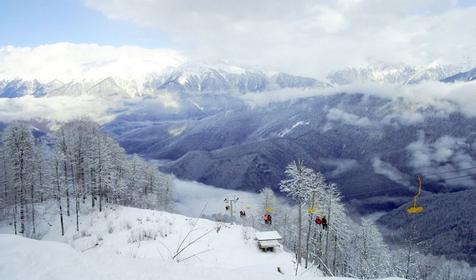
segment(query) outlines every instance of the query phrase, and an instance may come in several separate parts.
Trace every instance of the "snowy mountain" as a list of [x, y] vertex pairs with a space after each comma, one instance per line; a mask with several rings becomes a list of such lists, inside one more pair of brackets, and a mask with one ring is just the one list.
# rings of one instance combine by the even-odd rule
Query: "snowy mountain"
[[[171, 92], [185, 94], [240, 94], [256, 92], [263, 92], [286, 89], [298, 89], [311, 90], [328, 88], [334, 85], [362, 84], [369, 83], [392, 84], [410, 84], [428, 80], [438, 81], [462, 71], [462, 66], [433, 64], [425, 67], [414, 67], [403, 64], [399, 65], [377, 64], [360, 68], [350, 68], [335, 72], [327, 76], [328, 83], [317, 80], [313, 78], [299, 76], [278, 72], [267, 72], [251, 68], [240, 67], [222, 63], [215, 64], [199, 63], [184, 63], [175, 67], [168, 67], [161, 71], [150, 73], [140, 79], [127, 79], [111, 76], [97, 80], [92, 79], [74, 80], [65, 82], [56, 80], [45, 83], [37, 80], [7, 79], [0, 80], [0, 97], [13, 98], [23, 96], [43, 97], [48, 96], [76, 96], [87, 95], [101, 97], [131, 98], [139, 96], [156, 95], [162, 92]], [[467, 80], [474, 76], [473, 70], [454, 78]]]
[[225, 67], [217, 68], [209, 65], [191, 64], [186, 64], [165, 74], [155, 76], [146, 86], [152, 88], [163, 89], [171, 91], [199, 93], [217, 93], [236, 92], [240, 93], [253, 92], [259, 92], [287, 88], [323, 88], [329, 86], [312, 78], [296, 76], [283, 73], [266, 73], [258, 70], [246, 69], [238, 67]]
[[457, 81], [465, 82], [472, 81], [476, 80], [476, 68], [474, 68], [466, 72], [459, 73], [441, 80], [444, 82], [459, 82]]
[[401, 245], [408, 242], [408, 237], [413, 234], [410, 225], [414, 221], [416, 229], [415, 241], [421, 244], [420, 248], [423, 252], [446, 256], [455, 259], [465, 259], [470, 263], [474, 265], [476, 262], [475, 247], [468, 243], [468, 238], [474, 240], [474, 232], [476, 232], [476, 202], [476, 189], [473, 187], [468, 190], [446, 194], [430, 195], [423, 196], [419, 203], [423, 205], [425, 213], [414, 217], [406, 216], [406, 209], [409, 205], [407, 204], [400, 207], [379, 218], [379, 222], [390, 230], [386, 233], [388, 242]]
[[400, 84], [417, 83], [421, 81], [437, 81], [460, 72], [463, 68], [462, 66], [454, 65], [431, 64], [427, 66], [417, 67], [401, 64], [385, 64], [381, 63], [365, 67], [355, 68], [350, 68], [338, 71], [327, 76], [328, 81], [332, 84], [340, 85], [369, 83], [394, 84]]
[[[422, 145], [421, 150], [428, 146], [437, 150], [425, 152], [430, 156], [441, 149], [440, 145], [448, 145], [455, 158], [437, 158], [426, 168], [454, 170], [459, 168], [456, 151], [470, 154], [475, 139], [472, 133], [476, 120], [445, 107], [434, 107], [409, 101], [356, 94], [337, 94], [335, 95], [311, 97], [287, 102], [273, 103], [265, 107], [250, 107], [236, 99], [223, 97], [222, 103], [228, 104], [226, 109], [213, 108], [210, 97], [203, 96], [191, 100], [186, 97], [178, 101], [183, 107], [173, 112], [156, 104], [152, 108], [139, 106], [118, 117], [103, 128], [111, 133], [129, 153], [138, 153], [152, 158], [171, 160], [163, 168], [181, 177], [221, 187], [256, 191], [266, 185], [277, 189], [287, 163], [298, 158], [303, 159], [308, 165], [325, 173], [328, 178], [338, 182], [345, 197], [357, 192], [356, 184], [359, 192], [372, 190], [378, 185], [384, 194], [389, 194], [389, 188], [395, 197], [394, 202], [383, 201], [358, 207], [365, 212], [373, 205], [388, 210], [400, 204], [402, 194], [412, 194], [410, 179], [422, 170], [412, 161], [413, 146]], [[446, 191], [454, 188], [458, 189], [462, 181], [444, 186], [435, 177], [432, 190]], [[471, 166], [476, 164], [474, 157], [470, 156], [465, 164]], [[391, 163], [390, 167], [381, 165], [381, 161]], [[399, 171], [392, 172], [392, 166]], [[370, 198], [377, 194], [371, 193]]]
[[0, 97], [12, 98], [24, 96], [42, 97], [61, 96], [69, 96], [73, 97], [87, 94], [99, 97], [113, 96], [124, 97], [132, 96], [135, 92], [125, 87], [119, 86], [115, 79], [111, 78], [111, 77], [97, 82], [86, 81], [80, 82], [73, 81], [65, 83], [56, 80], [46, 83], [42, 83], [36, 80], [31, 81], [15, 80], [10, 81], [4, 80], [0, 82]]
[[113, 76], [100, 80], [89, 80], [62, 82], [56, 80], [46, 83], [42, 83], [36, 80], [31, 81], [23, 80], [0, 80], [0, 97], [13, 98], [23, 96], [43, 97], [48, 96], [73, 96], [88, 95], [100, 97], [113, 97], [124, 98], [156, 94], [162, 91], [192, 94], [241, 94], [249, 92], [260, 92], [290, 88], [314, 89], [328, 87], [329, 85], [312, 78], [296, 76], [284, 73], [269, 73], [257, 70], [227, 65], [185, 64], [178, 67], [170, 67], [161, 72], [151, 73], [145, 77], [142, 82], [138, 80], [128, 80]]

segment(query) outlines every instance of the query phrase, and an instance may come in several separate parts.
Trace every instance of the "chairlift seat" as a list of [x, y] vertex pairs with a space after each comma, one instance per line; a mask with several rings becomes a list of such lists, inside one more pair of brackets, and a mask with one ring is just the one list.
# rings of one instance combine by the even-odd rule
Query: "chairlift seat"
[[417, 207], [411, 207], [407, 208], [407, 212], [410, 214], [414, 214], [421, 213], [423, 211], [423, 207], [419, 207], [421, 206]]

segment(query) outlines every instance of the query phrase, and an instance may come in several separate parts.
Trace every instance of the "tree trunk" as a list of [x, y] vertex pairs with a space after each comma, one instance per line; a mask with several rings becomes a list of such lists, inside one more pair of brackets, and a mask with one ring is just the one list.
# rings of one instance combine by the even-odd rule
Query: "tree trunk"
[[25, 190], [23, 186], [21, 186], [20, 191], [20, 233], [24, 235], [25, 235], [25, 217], [26, 207], [25, 194]]
[[[5, 155], [3, 155], [3, 159], [4, 179], [3, 177], [4, 181], [4, 200], [5, 206], [7, 206], [8, 200], [8, 185], [7, 181], [8, 177], [7, 170], [7, 165], [5, 157]], [[5, 208], [6, 210], [6, 207]]]
[[64, 181], [66, 192], [67, 215], [68, 216], [70, 216], [70, 203], [69, 190], [69, 186], [67, 180], [68, 175], [67, 168], [67, 149], [65, 137], [64, 133], [64, 129], [62, 129], [62, 152], [64, 157], [63, 159], [64, 177]]
[[306, 240], [306, 244], [305, 261], [305, 267], [307, 270], [309, 258], [309, 247], [311, 230], [312, 222], [312, 215], [310, 215], [308, 223], [308, 226]]
[[298, 265], [301, 264], [301, 260], [302, 256], [301, 252], [302, 238], [302, 202], [299, 202], [298, 209], [298, 238], [297, 255], [297, 263]]
[[34, 196], [34, 185], [32, 182], [31, 187], [31, 202], [32, 212], [32, 233], [34, 234], [36, 233], [35, 218], [35, 213]]
[[18, 196], [18, 192], [17, 187], [15, 187], [14, 196], [14, 209], [13, 214], [14, 226], [14, 230], [15, 236], [18, 232], [17, 231], [17, 216], [18, 208], [17, 210]]
[[91, 201], [91, 207], [93, 208], [95, 207], [95, 203], [96, 187], [96, 181], [95, 172], [94, 168], [91, 168], [90, 171], [90, 183]]
[[20, 184], [20, 233], [24, 235], [25, 233], [25, 201], [24, 176], [24, 164], [23, 151], [20, 156], [20, 164], [19, 168]]
[[75, 193], [75, 206], [76, 224], [76, 231], [79, 232], [79, 195], [77, 186], [75, 182], [75, 180], [73, 164], [74, 163], [70, 162], [71, 177], [72, 179], [73, 189]]
[[64, 176], [65, 176], [64, 180], [66, 191], [66, 200], [67, 212], [67, 216], [70, 216], [70, 201], [69, 192], [69, 188], [67, 180], [67, 168], [66, 157], [64, 160]]
[[336, 265], [337, 249], [337, 233], [334, 233], [334, 248], [333, 263], [332, 270], [333, 268], [333, 273], [336, 274]]
[[58, 163], [56, 163], [55, 166], [56, 175], [57, 189], [57, 193], [56, 195], [57, 201], [59, 208], [60, 221], [61, 227], [61, 233], [63, 237], [64, 235], [64, 227], [63, 216], [61, 199], [60, 180], [59, 176]]
[[98, 138], [98, 183], [99, 201], [99, 210], [101, 213], [102, 209], [102, 183], [103, 169], [102, 162], [101, 149], [101, 145], [100, 138]]
[[[306, 248], [305, 265], [306, 270], [308, 266], [309, 254], [309, 247], [311, 231], [312, 224], [313, 220], [312, 213], [309, 213], [309, 217], [307, 234], [306, 241]], [[314, 208], [315, 194], [314, 192], [312, 193], [311, 208]]]
[[99, 187], [99, 191], [98, 189], [99, 195], [99, 210], [101, 213], [102, 209], [102, 177], [100, 173], [98, 180], [100, 181], [98, 183]]
[[40, 168], [39, 171], [39, 183], [40, 191], [39, 189], [40, 193], [40, 202], [42, 203], [44, 198], [43, 195], [44, 190], [43, 183], [43, 172], [41, 168], [43, 167], [38, 167]]
[[327, 217], [327, 221], [326, 236], [325, 254], [325, 261], [327, 266], [329, 266], [328, 253], [329, 235], [329, 227], [331, 219], [331, 202], [332, 204], [331, 196], [329, 196], [329, 201]]

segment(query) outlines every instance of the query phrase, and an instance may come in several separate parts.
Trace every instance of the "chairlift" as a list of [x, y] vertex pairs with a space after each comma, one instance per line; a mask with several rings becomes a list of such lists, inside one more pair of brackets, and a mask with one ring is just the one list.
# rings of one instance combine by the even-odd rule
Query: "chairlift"
[[422, 189], [422, 180], [421, 176], [418, 176], [418, 178], [419, 188], [417, 193], [413, 198], [413, 204], [411, 207], [407, 208], [407, 212], [410, 214], [417, 214], [422, 212], [424, 208], [422, 207], [424, 206], [417, 206], [417, 198], [421, 195]]
[[316, 213], [316, 208], [311, 207], [307, 209], [307, 213], [311, 215]]

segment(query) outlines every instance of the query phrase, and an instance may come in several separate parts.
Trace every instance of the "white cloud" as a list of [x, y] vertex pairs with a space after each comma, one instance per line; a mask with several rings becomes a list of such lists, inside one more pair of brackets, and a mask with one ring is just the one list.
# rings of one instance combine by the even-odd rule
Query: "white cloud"
[[321, 75], [346, 66], [363, 65], [370, 61], [402, 62], [417, 66], [424, 65], [434, 62], [448, 63], [459, 61], [476, 52], [476, 22], [474, 18], [476, 7], [461, 7], [456, 0], [403, 0], [399, 1], [359, 0], [346, 1], [302, 0], [298, 1], [290, 0], [275, 1], [271, 0], [216, 1], [208, 0], [199, 1], [133, 0], [85, 0], [86, 5], [103, 13], [111, 19], [124, 20], [150, 28], [156, 28], [171, 35], [181, 47], [201, 57], [227, 59], [241, 63], [269, 65], [276, 66], [287, 72], [310, 75]]
[[[391, 101], [385, 109], [384, 118], [378, 123], [389, 124], [398, 124], [408, 125], [417, 124], [423, 122], [425, 118], [424, 112], [432, 108], [431, 117], [447, 117], [450, 113], [459, 112], [470, 118], [476, 117], [476, 82], [446, 83], [429, 81], [416, 84], [401, 85], [383, 84], [364, 84], [340, 86], [329, 88], [312, 90], [292, 89], [286, 89], [267, 92], [266, 94], [260, 94], [248, 93], [239, 97], [251, 106], [267, 106], [271, 103], [278, 102], [285, 102], [298, 99], [316, 96], [326, 96], [343, 93], [356, 93], [390, 99]], [[338, 110], [329, 112], [331, 118], [337, 119], [343, 118], [348, 122], [357, 121], [359, 125], [369, 125], [374, 124], [367, 118], [360, 118], [355, 115], [342, 115]]]
[[348, 113], [338, 109], [334, 108], [330, 109], [327, 115], [327, 119], [331, 121], [337, 121], [350, 125], [367, 127], [372, 125], [371, 121], [366, 117], [360, 117], [354, 114]]
[[71, 97], [65, 96], [58, 96], [47, 98], [35, 98], [31, 96], [25, 96], [18, 98], [0, 98], [0, 121], [5, 122], [9, 122], [15, 120], [34, 120], [43, 119], [55, 122], [62, 122], [85, 117], [90, 118], [95, 121], [101, 123], [105, 123], [111, 121], [114, 116], [109, 110], [120, 105], [112, 101], [105, 102], [103, 100], [90, 96]]
[[349, 171], [358, 167], [359, 165], [357, 160], [351, 159], [345, 159], [341, 158], [337, 159], [331, 158], [320, 158], [319, 160], [323, 163], [330, 166], [334, 167], [334, 170], [329, 174], [331, 178], [334, 177], [338, 176]]
[[393, 181], [398, 183], [402, 185], [409, 186], [411, 185], [408, 179], [408, 175], [405, 174], [401, 172], [395, 167], [391, 164], [387, 162], [383, 161], [379, 158], [374, 158], [372, 161], [372, 166], [374, 170], [375, 173], [378, 174], [382, 175]]
[[[465, 138], [457, 138], [449, 136], [443, 136], [433, 142], [428, 141], [425, 137], [424, 133], [420, 132], [418, 140], [409, 144], [406, 148], [409, 152], [411, 156], [410, 161], [410, 166], [414, 168], [417, 172], [422, 172], [424, 176], [432, 180], [437, 181], [441, 180], [445, 182], [445, 178], [451, 178], [463, 176], [467, 176], [474, 173], [474, 169], [469, 169], [476, 166], [476, 160], [472, 158], [468, 150], [471, 145]], [[474, 180], [469, 177], [464, 177], [458, 180], [448, 180], [446, 183], [450, 185], [457, 185], [474, 186]]]
[[175, 50], [159, 49], [150, 49], [128, 46], [119, 47], [107, 46], [101, 46], [94, 44], [84, 44], [58, 43], [57, 44], [43, 45], [35, 47], [16, 47], [10, 46], [0, 47], [0, 79], [9, 80], [19, 78], [26, 80], [32, 80], [36, 79], [43, 82], [49, 82], [56, 79], [65, 82], [74, 81], [91, 80], [95, 81], [109, 77], [140, 81], [149, 73], [162, 71], [168, 67], [174, 67], [186, 62], [186, 57]]

